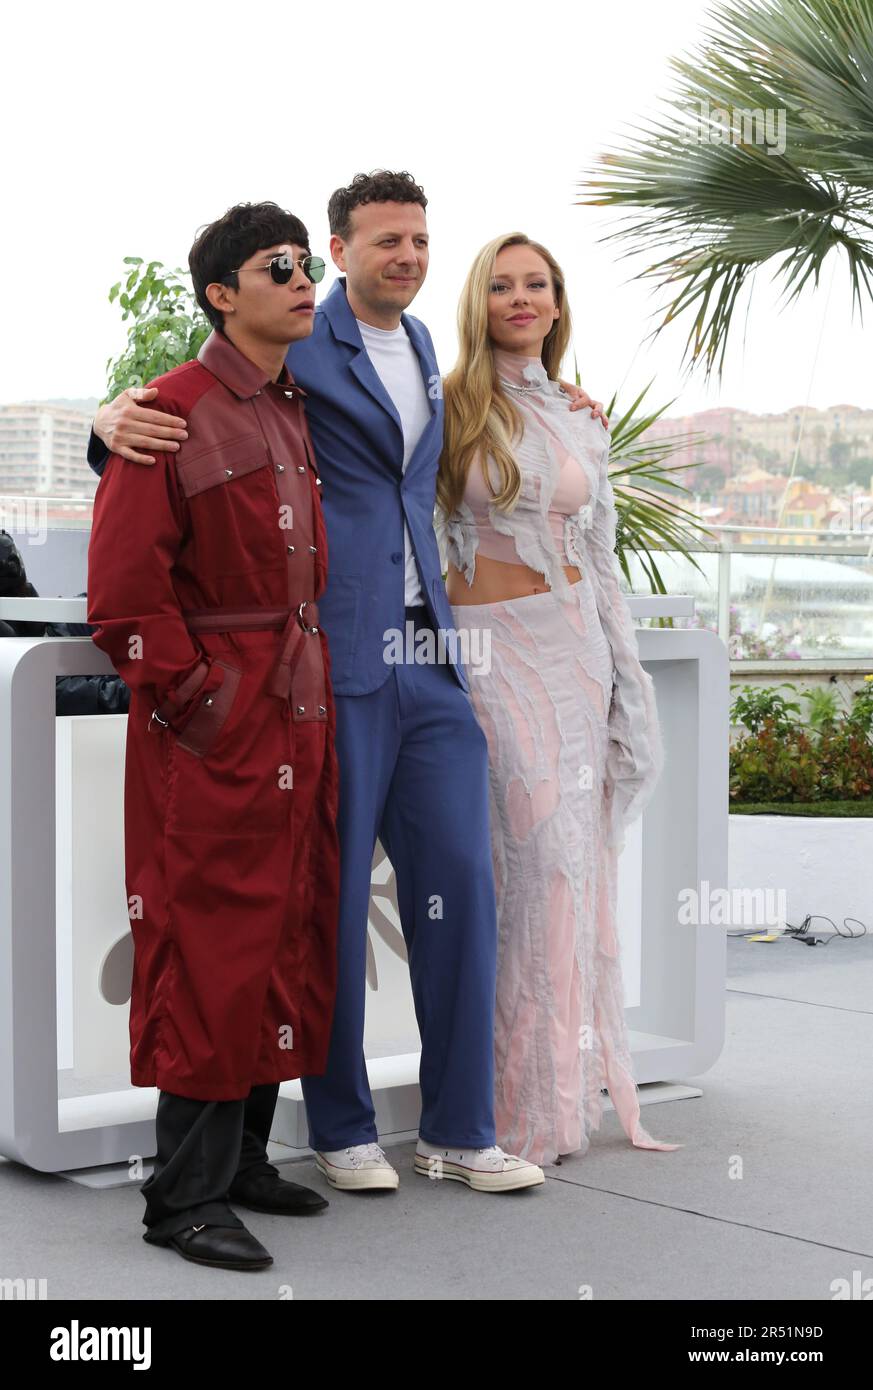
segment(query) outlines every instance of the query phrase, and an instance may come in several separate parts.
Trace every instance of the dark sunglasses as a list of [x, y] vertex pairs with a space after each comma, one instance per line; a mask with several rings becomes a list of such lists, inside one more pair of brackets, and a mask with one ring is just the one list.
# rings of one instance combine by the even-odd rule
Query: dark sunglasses
[[[272, 258], [265, 266], [242, 267], [230, 274], [237, 274], [247, 270], [269, 270], [274, 282], [281, 285], [287, 284], [293, 276], [295, 262], [293, 257], [287, 253], [280, 253]], [[316, 283], [322, 280], [326, 267], [325, 261], [318, 256], [308, 255], [299, 259], [298, 263], [311, 283]]]

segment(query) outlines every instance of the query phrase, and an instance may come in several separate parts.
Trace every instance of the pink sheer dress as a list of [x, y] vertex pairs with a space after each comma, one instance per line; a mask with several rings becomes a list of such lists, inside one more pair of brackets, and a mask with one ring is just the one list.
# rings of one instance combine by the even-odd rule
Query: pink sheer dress
[[[653, 1150], [682, 1147], [653, 1139], [643, 1127], [628, 1043], [616, 922], [617, 862], [626, 826], [642, 812], [663, 768], [663, 751], [651, 678], [639, 662], [631, 618], [618, 584], [614, 499], [606, 467], [610, 436], [588, 410], [570, 413], [568, 400], [537, 359], [495, 350], [497, 372], [524, 419], [524, 439], [514, 447], [523, 485], [513, 512], [498, 512], [484, 481], [481, 456], [473, 460], [462, 505], [448, 518], [438, 513], [436, 526], [448, 560], [472, 583], [477, 554], [534, 568], [551, 586], [543, 592], [497, 603], [452, 606], [456, 630], [483, 659], [467, 666], [473, 707], [488, 740], [490, 764], [491, 825], [499, 930], [495, 1056], [497, 1142], [507, 1150], [539, 1164], [588, 1149], [591, 1132], [600, 1125], [605, 1087], [632, 1144]], [[562, 570], [577, 565], [583, 578], [572, 585]]]

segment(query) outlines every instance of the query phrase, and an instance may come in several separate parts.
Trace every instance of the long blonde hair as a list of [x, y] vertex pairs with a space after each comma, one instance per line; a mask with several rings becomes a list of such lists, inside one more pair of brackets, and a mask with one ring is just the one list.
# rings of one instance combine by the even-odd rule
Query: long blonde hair
[[548, 249], [518, 231], [491, 240], [478, 253], [463, 285], [458, 308], [459, 357], [443, 384], [445, 411], [444, 441], [437, 478], [437, 502], [445, 514], [450, 516], [464, 496], [469, 469], [478, 449], [493, 458], [499, 474], [499, 486], [495, 493], [486, 467], [482, 470], [497, 507], [510, 512], [516, 501], [521, 487], [521, 476], [512, 448], [524, 431], [520, 412], [501, 386], [493, 359], [492, 345], [488, 332], [488, 306], [497, 255], [507, 246], [527, 245], [545, 260], [551, 272], [555, 303], [560, 311], [542, 345], [542, 363], [550, 379], [556, 380], [571, 337], [571, 320], [562, 270]]

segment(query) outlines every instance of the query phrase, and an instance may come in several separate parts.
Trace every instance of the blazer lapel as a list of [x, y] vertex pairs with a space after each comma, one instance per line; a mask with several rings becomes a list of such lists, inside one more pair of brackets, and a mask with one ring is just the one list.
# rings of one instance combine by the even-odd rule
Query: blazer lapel
[[349, 367], [357, 380], [390, 417], [397, 427], [402, 459], [403, 445], [403, 437], [402, 422], [391, 398], [388, 394], [362, 343], [358, 352], [349, 360]]
[[[443, 414], [440, 408], [442, 388], [436, 361], [417, 323], [402, 313], [401, 319], [417, 355], [427, 395], [430, 412], [430, 419], [423, 430], [415, 449], [407, 465], [407, 475], [422, 458], [430, 459], [432, 467], [434, 459], [438, 459], [442, 449]], [[434, 440], [435, 432], [439, 437], [437, 444]]]
[[345, 277], [339, 277], [324, 300], [322, 308], [329, 321], [335, 338], [353, 350], [348, 362], [349, 368], [359, 383], [382, 409], [394, 424], [395, 434], [390, 447], [390, 454], [399, 471], [402, 467], [403, 451], [403, 435], [402, 424], [398, 413], [367, 353], [353, 312], [348, 303], [345, 287]]
[[[402, 423], [398, 411], [386, 390], [365, 348], [355, 316], [348, 303], [345, 277], [338, 277], [324, 301], [322, 308], [329, 321], [335, 338], [353, 350], [347, 362], [354, 377], [391, 420], [394, 426], [389, 447], [392, 462], [402, 471], [404, 444]], [[442, 431], [442, 419], [439, 377], [436, 362], [416, 323], [402, 313], [401, 319], [416, 353], [430, 408], [430, 419], [407, 466], [407, 474], [417, 458], [431, 456], [433, 430]]]

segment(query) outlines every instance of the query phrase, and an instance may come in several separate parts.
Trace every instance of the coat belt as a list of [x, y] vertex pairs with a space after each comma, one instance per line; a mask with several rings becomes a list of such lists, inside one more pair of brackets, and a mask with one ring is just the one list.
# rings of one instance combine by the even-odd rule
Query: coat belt
[[264, 608], [245, 609], [226, 607], [199, 608], [183, 610], [183, 617], [190, 631], [218, 632], [277, 629], [282, 631], [280, 654], [268, 687], [269, 693], [286, 700], [291, 692], [291, 677], [301, 654], [300, 645], [305, 635], [318, 636], [319, 612], [317, 602], [312, 599], [303, 601], [295, 608], [268, 609]]

